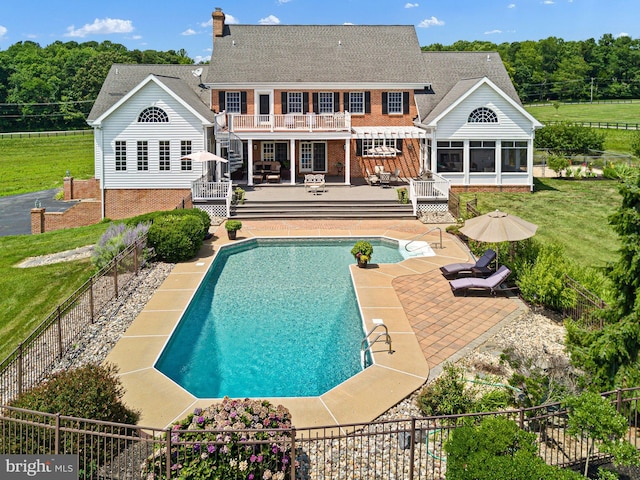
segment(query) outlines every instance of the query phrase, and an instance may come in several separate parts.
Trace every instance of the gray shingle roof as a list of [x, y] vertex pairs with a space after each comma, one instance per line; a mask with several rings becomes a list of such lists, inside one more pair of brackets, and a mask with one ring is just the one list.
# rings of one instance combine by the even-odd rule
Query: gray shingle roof
[[206, 119], [213, 122], [213, 113], [209, 107], [209, 91], [198, 87], [202, 80], [192, 74], [193, 70], [202, 66], [186, 65], [146, 65], [114, 64], [111, 68], [89, 115], [87, 121], [91, 122], [97, 119], [138, 85], [152, 73], [159, 81], [165, 85]]
[[484, 77], [488, 78], [507, 95], [517, 103], [522, 104], [500, 57], [497, 52], [423, 52], [422, 55], [434, 93], [416, 95], [416, 100], [420, 114], [422, 123], [427, 123], [445, 110], [478, 81]]
[[214, 49], [206, 82], [211, 84], [292, 83], [320, 82], [337, 83], [369, 82], [376, 83], [416, 83], [425, 82], [427, 76], [414, 26], [311, 25], [300, 26], [292, 25], [227, 25], [225, 36], [214, 38]]

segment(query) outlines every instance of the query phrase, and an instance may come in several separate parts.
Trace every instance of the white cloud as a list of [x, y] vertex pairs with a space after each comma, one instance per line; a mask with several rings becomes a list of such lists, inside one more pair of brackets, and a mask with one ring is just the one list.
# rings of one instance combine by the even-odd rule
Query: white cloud
[[194, 61], [197, 65], [198, 63], [210, 61], [211, 57], [211, 55], [207, 56], [195, 56]]
[[142, 35], [133, 35], [131, 38], [134, 40], [141, 40], [143, 38]]
[[268, 15], [270, 16], [260, 19], [258, 23], [261, 25], [276, 25], [280, 24], [280, 20], [276, 17], [273, 15]]
[[73, 25], [67, 28], [67, 32], [64, 36], [84, 38], [89, 35], [102, 34], [129, 33], [134, 30], [133, 23], [129, 20], [105, 18], [103, 19], [95, 19], [92, 24], [87, 24], [77, 30]]
[[432, 18], [428, 18], [422, 21], [418, 24], [418, 27], [424, 28], [428, 28], [432, 26], [441, 26], [445, 25], [445, 22], [438, 19], [434, 16], [430, 17]]
[[417, 3], [406, 3], [405, 6], [405, 8], [409, 9], [410, 8], [414, 8], [419, 6], [419, 4]]
[[227, 14], [225, 14], [225, 23], [228, 24], [238, 24], [240, 23], [238, 19], [237, 19], [231, 15]]
[[282, 5], [290, 2], [292, 0], [277, 0], [277, 3], [278, 5]]
[[0, 26], [0, 39], [5, 36], [8, 30], [7, 29], [7, 28], [1, 25]]
[[512, 3], [508, 5], [507, 8], [512, 9], [516, 8], [516, 5], [513, 3]]
[[555, 3], [555, 1], [553, 0], [544, 0], [542, 3], [545, 5], [554, 5]]
[[615, 34], [615, 38], [623, 37], [627, 37], [631, 36], [627, 33], [625, 32], [621, 32], [616, 35]]
[[186, 36], [192, 36], [197, 34], [198, 33], [194, 30], [190, 28], [188, 28], [188, 29], [181, 33], [181, 35]]
[[502, 33], [502, 31], [498, 29], [493, 29], [495, 30], [485, 31], [484, 34], [487, 35], [498, 34]]

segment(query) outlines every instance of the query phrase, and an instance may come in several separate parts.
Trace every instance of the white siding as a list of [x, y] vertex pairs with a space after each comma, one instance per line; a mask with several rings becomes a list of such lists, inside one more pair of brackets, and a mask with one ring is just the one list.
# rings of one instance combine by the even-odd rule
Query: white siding
[[[464, 100], [452, 111], [439, 121], [437, 127], [437, 139], [443, 139], [462, 140], [466, 139], [483, 140], [503, 139], [507, 140], [523, 140], [531, 138], [532, 126], [531, 121], [496, 92], [488, 85], [482, 85]], [[498, 116], [498, 123], [467, 123], [467, 119], [472, 111], [480, 107], [486, 107], [492, 109]]]
[[[200, 121], [180, 103], [153, 82], [150, 82], [103, 121], [102, 136], [102, 145], [96, 144], [96, 177], [104, 170], [103, 189], [122, 189], [159, 188], [170, 189], [181, 188], [190, 189], [191, 182], [202, 175], [202, 165], [194, 161], [192, 171], [181, 171], [181, 140], [191, 140], [193, 152], [205, 150], [205, 129]], [[169, 123], [137, 123], [138, 116], [144, 109], [154, 105], [163, 109], [169, 116]], [[127, 171], [115, 171], [115, 140], [127, 141]], [[137, 171], [137, 144], [139, 140], [148, 142], [148, 151], [149, 171]], [[170, 141], [170, 171], [159, 171], [159, 141]], [[99, 151], [103, 150], [104, 166], [100, 166]]]

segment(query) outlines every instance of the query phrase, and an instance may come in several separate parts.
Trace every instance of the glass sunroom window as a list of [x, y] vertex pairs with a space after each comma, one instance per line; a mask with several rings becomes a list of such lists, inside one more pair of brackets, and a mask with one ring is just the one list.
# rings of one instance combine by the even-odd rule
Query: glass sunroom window
[[501, 141], [501, 167], [503, 172], [527, 172], [527, 164], [528, 150], [526, 141]]
[[484, 172], [491, 173], [496, 171], [495, 152], [495, 141], [469, 141], [469, 153], [470, 157], [469, 162], [470, 167], [470, 172]]
[[450, 172], [459, 173], [463, 172], [463, 165], [464, 143], [461, 141], [437, 141], [437, 172]]

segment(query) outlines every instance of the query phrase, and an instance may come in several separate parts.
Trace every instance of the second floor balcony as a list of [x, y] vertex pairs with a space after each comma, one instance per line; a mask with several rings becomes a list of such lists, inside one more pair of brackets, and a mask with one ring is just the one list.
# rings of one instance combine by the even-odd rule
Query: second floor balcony
[[312, 113], [302, 114], [285, 114], [259, 115], [229, 114], [222, 112], [216, 116], [216, 130], [226, 129], [230, 132], [255, 131], [273, 132], [284, 131], [324, 132], [331, 131], [351, 131], [351, 115], [347, 112], [338, 112], [331, 114], [316, 114]]

